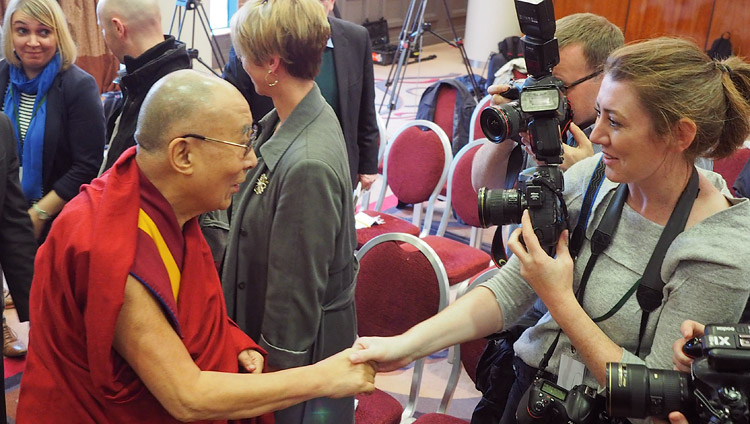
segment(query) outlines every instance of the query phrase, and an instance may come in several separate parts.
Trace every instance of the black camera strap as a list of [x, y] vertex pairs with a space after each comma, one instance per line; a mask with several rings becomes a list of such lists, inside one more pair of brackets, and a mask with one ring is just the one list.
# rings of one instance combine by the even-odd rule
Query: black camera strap
[[[642, 311], [638, 344], [635, 354], [639, 356], [642, 341], [650, 313], [660, 306], [663, 298], [662, 290], [665, 283], [661, 279], [660, 270], [667, 251], [673, 240], [683, 231], [699, 191], [699, 179], [697, 171], [694, 166], [687, 186], [681, 194], [641, 277], [610, 311], [600, 317], [593, 319], [594, 322], [600, 322], [614, 315], [637, 290], [637, 298]], [[591, 255], [588, 261], [575, 297], [582, 304], [586, 285], [599, 255], [610, 245], [628, 195], [628, 184], [620, 184], [617, 189], [592, 237], [591, 246]], [[587, 191], [571, 244], [578, 254], [583, 241], [583, 237], [593, 201], [602, 183], [595, 179], [604, 177], [597, 172], [605, 165], [600, 161], [592, 176]], [[560, 329], [555, 339], [540, 363], [539, 370], [545, 369], [559, 340]], [[586, 215], [582, 222], [581, 217]], [[579, 238], [575, 239], [577, 232]]]

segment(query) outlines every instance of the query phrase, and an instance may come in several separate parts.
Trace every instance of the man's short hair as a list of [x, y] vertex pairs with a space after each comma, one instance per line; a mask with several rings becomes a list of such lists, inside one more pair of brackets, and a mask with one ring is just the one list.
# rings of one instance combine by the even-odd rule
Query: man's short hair
[[12, 38], [12, 17], [15, 12], [21, 11], [43, 24], [53, 29], [57, 39], [57, 48], [61, 57], [61, 70], [66, 70], [75, 62], [77, 55], [77, 50], [69, 29], [64, 13], [56, 0], [11, 0], [5, 12], [2, 31], [3, 45], [3, 51], [6, 59], [9, 63], [18, 67], [23, 67], [15, 53]]
[[239, 55], [257, 65], [268, 60], [273, 54], [278, 54], [284, 63], [285, 68], [290, 75], [303, 79], [314, 79], [319, 72], [323, 51], [330, 36], [330, 28], [324, 7], [318, 0], [249, 0], [231, 19], [231, 36], [232, 42]]
[[592, 70], [600, 69], [604, 64], [608, 56], [615, 50], [624, 45], [625, 40], [621, 29], [602, 16], [589, 13], [577, 13], [556, 20], [556, 35], [560, 49], [572, 45], [581, 43], [583, 50], [583, 54], [586, 59], [588, 67]]

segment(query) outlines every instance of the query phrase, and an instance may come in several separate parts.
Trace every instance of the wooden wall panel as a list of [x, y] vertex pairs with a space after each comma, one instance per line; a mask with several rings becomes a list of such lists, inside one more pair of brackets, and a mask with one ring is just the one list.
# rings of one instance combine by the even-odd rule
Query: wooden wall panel
[[715, 39], [721, 36], [724, 31], [731, 31], [731, 41], [733, 48], [735, 54], [739, 56], [750, 57], [750, 13], [750, 0], [716, 0], [713, 16], [704, 49], [708, 50]]
[[714, 0], [630, 0], [630, 4], [625, 32], [626, 41], [630, 41], [651, 38], [664, 35], [679, 36], [694, 40], [698, 45], [703, 46], [708, 33]]
[[615, 1], [611, 0], [555, 0], [554, 3], [556, 19], [575, 13], [581, 13], [585, 12], [597, 14], [605, 17], [624, 31], [626, 26], [629, 1], [625, 1], [619, 0]]

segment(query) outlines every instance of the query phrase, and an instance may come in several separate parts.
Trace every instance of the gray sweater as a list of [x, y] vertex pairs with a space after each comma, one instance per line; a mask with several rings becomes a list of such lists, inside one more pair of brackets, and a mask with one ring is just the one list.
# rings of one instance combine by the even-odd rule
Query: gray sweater
[[[633, 354], [638, 344], [641, 310], [634, 294], [615, 315], [597, 324], [611, 340], [623, 348], [622, 362], [644, 364], [650, 368], [672, 369], [672, 343], [681, 336], [679, 329], [683, 320], [690, 319], [705, 323], [737, 322], [750, 295], [750, 200], [726, 196], [732, 206], [707, 218], [680, 234], [671, 245], [662, 264], [661, 277], [665, 283], [662, 305], [651, 313], [643, 339], [640, 358]], [[625, 204], [612, 244], [599, 258], [589, 280], [583, 301], [584, 310], [592, 317], [600, 317], [609, 311], [641, 276], [664, 227], [648, 220]], [[520, 317], [536, 299], [535, 293], [520, 275], [518, 259], [513, 256], [497, 276], [484, 284], [494, 293], [502, 310], [504, 322], [511, 323]], [[548, 312], [540, 320], [537, 325], [526, 330], [514, 346], [517, 355], [528, 365], [537, 367], [556, 335], [559, 327]], [[565, 198], [572, 229], [577, 221], [586, 187], [601, 155], [597, 154], [575, 165], [565, 172]], [[605, 179], [595, 201], [583, 246], [574, 267], [574, 291], [578, 287], [584, 269], [590, 256], [590, 241], [592, 233], [599, 223], [617, 184]], [[560, 356], [564, 352], [582, 363], [582, 358], [572, 351], [569, 339], [563, 333], [546, 370], [558, 375]], [[700, 170], [718, 188], [726, 193], [726, 184], [717, 173]], [[583, 382], [593, 387], [599, 387], [592, 374], [587, 372]]]

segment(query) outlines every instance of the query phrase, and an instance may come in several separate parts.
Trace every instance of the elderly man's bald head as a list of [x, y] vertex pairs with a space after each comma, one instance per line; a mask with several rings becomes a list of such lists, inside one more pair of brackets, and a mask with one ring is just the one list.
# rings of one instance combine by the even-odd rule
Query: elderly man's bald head
[[171, 139], [190, 133], [203, 133], [208, 129], [221, 124], [223, 116], [228, 107], [240, 106], [249, 109], [246, 102], [238, 90], [229, 83], [217, 77], [192, 70], [180, 70], [171, 73], [159, 80], [149, 91], [139, 113], [135, 137], [140, 147], [147, 151], [154, 152], [166, 146]]
[[[123, 19], [130, 25], [134, 25], [134, 29], [139, 28], [145, 25], [150, 27], [156, 25], [161, 29], [161, 11], [157, 0], [100, 0], [97, 6], [97, 14], [100, 21], [107, 21], [113, 17], [117, 17]], [[99, 23], [104, 24], [104, 22]]]

